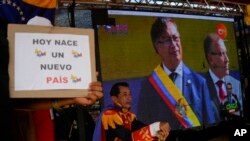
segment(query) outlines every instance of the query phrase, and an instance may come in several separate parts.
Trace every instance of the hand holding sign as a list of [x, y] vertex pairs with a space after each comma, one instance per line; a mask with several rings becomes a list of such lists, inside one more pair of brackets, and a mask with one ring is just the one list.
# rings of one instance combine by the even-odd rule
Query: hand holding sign
[[94, 104], [95, 102], [103, 97], [102, 88], [102, 86], [100, 82], [93, 82], [91, 83], [90, 83], [87, 95], [86, 97], [78, 97], [74, 98], [75, 103], [80, 105], [87, 106]]

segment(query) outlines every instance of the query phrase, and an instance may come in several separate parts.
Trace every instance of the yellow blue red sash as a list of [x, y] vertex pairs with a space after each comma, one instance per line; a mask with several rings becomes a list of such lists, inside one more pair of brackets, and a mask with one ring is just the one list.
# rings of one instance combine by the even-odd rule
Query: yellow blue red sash
[[159, 65], [155, 68], [155, 70], [154, 71], [148, 79], [153, 86], [157, 92], [161, 97], [174, 114], [180, 123], [186, 128], [200, 126], [200, 123], [198, 119], [188, 103], [179, 90], [171, 80], [168, 75], [164, 72], [163, 68]]

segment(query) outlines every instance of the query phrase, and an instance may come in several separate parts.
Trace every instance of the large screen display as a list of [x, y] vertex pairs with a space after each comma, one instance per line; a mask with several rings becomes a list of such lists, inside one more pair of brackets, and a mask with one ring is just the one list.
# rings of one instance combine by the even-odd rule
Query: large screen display
[[[115, 20], [115, 25], [98, 25], [97, 27], [100, 61], [100, 70], [104, 88], [104, 107], [111, 103], [109, 92], [113, 84], [117, 82], [124, 81], [129, 83], [133, 98], [132, 111], [136, 114], [138, 119], [146, 123], [151, 123], [157, 121], [167, 121], [170, 123], [172, 130], [179, 129], [199, 127], [205, 124], [215, 124], [223, 120], [228, 120], [237, 116], [242, 116], [242, 95], [240, 81], [240, 77], [234, 27], [234, 19], [228, 18], [175, 14], [147, 12], [108, 10], [108, 16]], [[173, 83], [168, 75], [171, 70], [171, 59], [174, 63], [176, 58], [179, 62], [178, 65], [174, 71], [178, 73], [177, 78]], [[223, 80], [222, 88], [216, 84], [217, 80]], [[166, 26], [159, 24], [165, 20], [160, 20], [160, 18], [165, 18]], [[151, 31], [153, 23], [158, 20], [154, 27], [154, 31]], [[219, 94], [225, 94], [221, 100]], [[206, 45], [210, 49], [203, 49]], [[207, 38], [208, 34], [210, 38]]]

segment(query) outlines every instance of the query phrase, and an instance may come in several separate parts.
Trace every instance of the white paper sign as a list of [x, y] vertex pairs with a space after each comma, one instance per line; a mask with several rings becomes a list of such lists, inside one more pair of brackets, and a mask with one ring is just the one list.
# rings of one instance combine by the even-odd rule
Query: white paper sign
[[19, 32], [15, 34], [15, 61], [14, 65], [15, 69], [14, 75], [15, 75], [14, 89], [17, 91], [24, 90], [40, 90], [63, 89], [87, 89], [90, 81], [91, 81], [91, 73], [90, 69], [86, 69], [86, 66], [90, 66], [89, 36], [85, 35], [60, 34], [36, 33], [23, 33]]

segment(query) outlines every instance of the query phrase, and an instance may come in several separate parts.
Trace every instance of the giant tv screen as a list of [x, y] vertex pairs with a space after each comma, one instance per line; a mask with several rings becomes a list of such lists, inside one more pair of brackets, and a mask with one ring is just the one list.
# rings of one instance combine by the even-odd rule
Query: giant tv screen
[[[223, 109], [235, 116], [241, 116], [242, 106], [242, 95], [240, 87], [240, 76], [234, 27], [234, 18], [228, 18], [191, 15], [149, 12], [130, 11], [112, 10], [108, 10], [108, 17], [114, 21], [112, 25], [97, 25], [99, 55], [100, 59], [100, 71], [104, 89], [104, 108], [111, 103], [109, 92], [113, 84], [117, 82], [124, 81], [129, 83], [133, 98], [133, 102], [131, 110], [136, 114], [145, 113], [145, 116], [141, 115], [137, 118], [147, 123], [159, 120], [167, 120], [157, 115], [160, 112], [169, 112], [170, 118], [175, 118], [178, 120], [172, 122], [184, 122], [172, 129], [198, 127], [204, 124], [212, 124], [220, 122], [220, 117], [215, 117], [211, 111], [215, 111], [221, 116], [221, 111]], [[226, 47], [229, 64], [229, 74], [233, 81], [238, 81], [237, 85], [232, 87], [233, 91], [237, 86], [237, 98], [238, 102], [237, 105], [233, 104], [221, 105], [218, 101], [213, 103], [208, 109], [199, 109], [204, 107], [200, 106], [196, 107], [201, 111], [210, 111], [210, 112], [200, 115], [195, 112], [197, 109], [189, 108], [185, 108], [186, 105], [182, 105], [184, 109], [184, 115], [179, 116], [173, 113], [179, 112], [177, 106], [178, 102], [175, 98], [164, 100], [166, 105], [164, 106], [170, 106], [169, 110], [157, 109], [154, 103], [158, 103], [155, 97], [159, 97], [159, 94], [147, 100], [151, 102], [145, 104], [148, 108], [144, 109], [138, 107], [141, 100], [142, 91], [146, 88], [142, 84], [152, 73], [156, 67], [161, 64], [161, 59], [154, 49], [150, 34], [151, 26], [158, 17], [171, 17], [176, 23], [180, 36], [180, 41], [182, 45], [183, 64], [192, 70], [205, 80], [205, 77], [209, 70], [208, 64], [204, 52], [203, 43], [206, 36], [211, 33], [218, 34], [220, 38], [224, 41]], [[183, 93], [185, 85], [192, 85], [195, 83], [192, 79], [182, 80], [182, 90], [181, 95], [188, 95]], [[201, 101], [202, 98], [198, 97], [197, 99], [193, 98], [193, 101], [185, 100], [188, 105], [195, 105], [195, 101]], [[199, 121], [201, 116], [204, 119], [214, 118], [215, 122], [207, 122]], [[211, 91], [204, 97], [214, 99], [216, 94], [212, 94]], [[147, 115], [147, 112], [151, 110], [156, 112], [156, 115]], [[207, 90], [212, 89], [216, 92], [216, 88], [212, 88], [208, 83]], [[197, 119], [200, 123], [189, 126], [193, 122], [197, 122]], [[211, 109], [216, 107], [216, 103], [219, 109], [215, 110]], [[150, 87], [149, 94], [154, 87]], [[226, 83], [224, 86], [224, 90], [226, 90]], [[168, 122], [173, 125], [177, 123]], [[152, 118], [149, 120], [146, 118]], [[195, 118], [192, 117], [194, 114]]]

